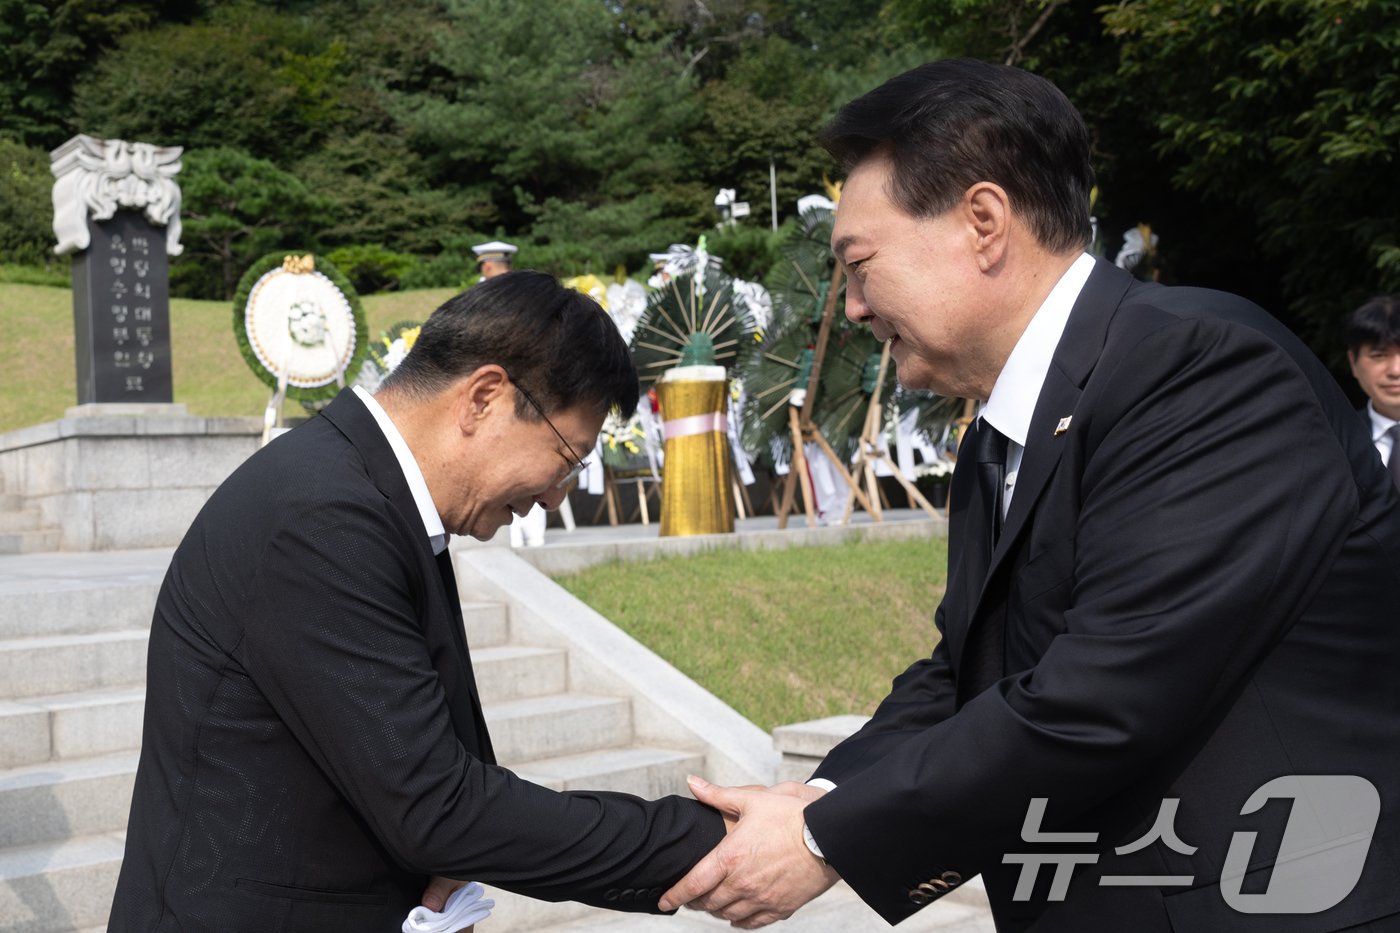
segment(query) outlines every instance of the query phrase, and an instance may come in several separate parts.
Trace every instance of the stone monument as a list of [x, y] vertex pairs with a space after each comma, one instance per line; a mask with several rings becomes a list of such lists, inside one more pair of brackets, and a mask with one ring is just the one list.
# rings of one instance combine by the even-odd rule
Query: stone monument
[[55, 253], [72, 256], [78, 406], [93, 404], [151, 406], [172, 403], [168, 257], [180, 255], [180, 192], [176, 179], [183, 149], [79, 134], [52, 152]]

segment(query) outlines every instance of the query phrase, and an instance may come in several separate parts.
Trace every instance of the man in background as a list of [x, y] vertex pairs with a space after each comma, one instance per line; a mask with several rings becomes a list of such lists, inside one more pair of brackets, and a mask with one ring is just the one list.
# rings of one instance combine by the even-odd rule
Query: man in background
[[500, 241], [493, 241], [472, 246], [476, 259], [477, 269], [483, 280], [487, 280], [512, 270], [513, 257], [519, 249], [515, 245]]
[[1366, 427], [1396, 486], [1400, 491], [1400, 355], [1400, 302], [1393, 296], [1377, 296], [1364, 303], [1350, 315], [1346, 324], [1345, 337], [1351, 371], [1369, 400], [1363, 409]]

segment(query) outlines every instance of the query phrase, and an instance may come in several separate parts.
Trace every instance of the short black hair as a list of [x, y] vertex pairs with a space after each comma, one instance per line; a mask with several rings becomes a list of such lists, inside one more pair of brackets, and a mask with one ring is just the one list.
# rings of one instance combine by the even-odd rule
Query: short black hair
[[[585, 406], [604, 414], [615, 407], [629, 416], [639, 399], [639, 380], [626, 343], [608, 314], [591, 298], [561, 285], [551, 276], [537, 271], [512, 271], [481, 282], [442, 304], [426, 321], [410, 352], [382, 384], [385, 389], [425, 398], [447, 389], [453, 382], [486, 364], [498, 364], [548, 412]], [[517, 392], [515, 411], [524, 420], [538, 420], [538, 412]]]
[[821, 135], [821, 143], [847, 172], [871, 155], [888, 155], [892, 163], [892, 198], [913, 217], [934, 217], [950, 209], [971, 185], [988, 180], [1007, 190], [1013, 209], [1045, 248], [1057, 253], [1086, 248], [1092, 237], [1088, 200], [1094, 183], [1088, 132], [1080, 114], [1052, 82], [1020, 69], [968, 59], [931, 62], [904, 73], [845, 105]]
[[1381, 347], [1400, 345], [1400, 300], [1395, 296], [1381, 295], [1369, 299], [1350, 314], [1344, 327], [1344, 338], [1348, 351], [1357, 354], [1366, 344]]

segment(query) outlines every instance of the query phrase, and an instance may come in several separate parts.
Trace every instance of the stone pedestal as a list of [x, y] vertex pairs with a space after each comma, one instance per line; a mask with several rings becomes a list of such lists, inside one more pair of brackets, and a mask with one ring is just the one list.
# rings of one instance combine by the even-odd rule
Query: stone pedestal
[[194, 518], [217, 486], [259, 447], [262, 425], [259, 418], [212, 418], [187, 415], [183, 405], [90, 405], [75, 406], [64, 419], [0, 434], [0, 488], [22, 501], [23, 508], [39, 510], [44, 528], [57, 530], [59, 550], [85, 551], [174, 546], [179, 543]]

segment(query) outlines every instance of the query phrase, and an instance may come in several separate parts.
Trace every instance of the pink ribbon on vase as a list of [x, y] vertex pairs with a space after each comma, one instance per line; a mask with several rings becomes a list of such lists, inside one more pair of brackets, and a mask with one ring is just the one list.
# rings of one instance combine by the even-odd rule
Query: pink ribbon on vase
[[724, 412], [716, 412], [690, 416], [666, 421], [662, 424], [665, 440], [715, 432], [727, 433], [727, 418]]

